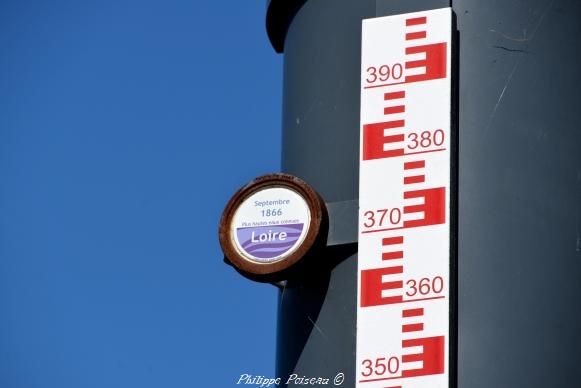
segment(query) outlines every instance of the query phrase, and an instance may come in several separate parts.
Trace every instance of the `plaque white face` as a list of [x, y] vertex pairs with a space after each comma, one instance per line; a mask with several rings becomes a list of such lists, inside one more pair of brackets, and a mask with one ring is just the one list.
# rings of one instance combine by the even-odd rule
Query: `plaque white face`
[[293, 190], [285, 187], [270, 187], [255, 192], [243, 201], [235, 212], [231, 224], [230, 235], [238, 252], [247, 259], [259, 263], [271, 263], [282, 260], [290, 255], [300, 246], [308, 232], [311, 219], [310, 211], [307, 203], [303, 197]]

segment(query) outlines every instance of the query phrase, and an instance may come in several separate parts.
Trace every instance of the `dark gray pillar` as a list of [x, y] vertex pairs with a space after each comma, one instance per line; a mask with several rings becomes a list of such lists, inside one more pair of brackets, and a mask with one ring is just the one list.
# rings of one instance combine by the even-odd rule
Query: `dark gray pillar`
[[[560, 0], [501, 1], [455, 0], [453, 4], [459, 32], [458, 168], [458, 366], [458, 386], [466, 388], [581, 387], [576, 367], [581, 364], [581, 112], [581, 56], [578, 40], [581, 35], [581, 2]], [[330, 203], [358, 199], [358, 184], [360, 39], [362, 18], [447, 6], [445, 2], [434, 0], [273, 0], [268, 7], [267, 26], [274, 48], [284, 52], [283, 139], [283, 171], [296, 175], [310, 183]], [[355, 386], [356, 244], [347, 244], [332, 247], [322, 259], [328, 263], [327, 274], [316, 279], [291, 282], [279, 293], [277, 375], [333, 376], [342, 371], [346, 376], [344, 387]]]
[[581, 53], [578, 39], [581, 35], [581, 2], [543, 0], [488, 2], [473, 0], [455, 1], [454, 5], [460, 30], [459, 211], [459, 320], [458, 365], [459, 385], [463, 387], [581, 387], [578, 368], [581, 363], [581, 206]]
[[[359, 117], [359, 90], [361, 19], [375, 16], [375, 0], [307, 1], [298, 12], [290, 24], [284, 43], [283, 151], [282, 165], [283, 171], [303, 178], [313, 186], [328, 203], [358, 199]], [[356, 243], [335, 248], [319, 259], [329, 262], [328, 276], [307, 282], [289, 282], [279, 297], [276, 376], [287, 376], [292, 373], [308, 376], [333, 377], [342, 371], [345, 375], [344, 387], [353, 387], [355, 374], [355, 316], [357, 276]]]

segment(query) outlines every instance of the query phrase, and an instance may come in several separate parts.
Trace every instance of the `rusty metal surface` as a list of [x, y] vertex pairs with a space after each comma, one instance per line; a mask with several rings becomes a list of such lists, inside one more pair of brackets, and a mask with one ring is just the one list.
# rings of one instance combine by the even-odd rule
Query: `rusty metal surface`
[[[305, 267], [311, 255], [320, 248], [324, 247], [327, 235], [328, 223], [328, 217], [325, 205], [319, 194], [315, 191], [304, 181], [292, 175], [280, 173], [275, 173], [257, 177], [236, 192], [226, 206], [221, 218], [219, 226], [219, 241], [226, 258], [241, 274], [257, 281], [270, 282], [284, 280], [295, 275], [300, 275], [299, 268]], [[299, 194], [307, 203], [310, 213], [310, 222], [307, 234], [299, 247], [286, 258], [269, 263], [261, 263], [250, 260], [242, 255], [235, 247], [231, 235], [231, 226], [235, 212], [244, 200], [254, 193], [264, 188], [284, 187], [292, 190]]]

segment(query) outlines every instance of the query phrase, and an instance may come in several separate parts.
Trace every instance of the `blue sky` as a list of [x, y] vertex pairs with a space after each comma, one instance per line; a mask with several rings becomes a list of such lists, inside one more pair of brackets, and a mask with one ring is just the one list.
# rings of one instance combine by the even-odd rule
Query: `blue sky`
[[265, 32], [265, 1], [133, 0], [55, 1], [3, 0], [0, 4], [0, 388], [231, 387], [242, 373], [274, 375], [276, 312], [276, 288], [247, 281], [223, 263], [217, 239], [217, 225], [222, 209], [233, 192], [253, 177], [280, 169], [282, 57], [272, 51]]

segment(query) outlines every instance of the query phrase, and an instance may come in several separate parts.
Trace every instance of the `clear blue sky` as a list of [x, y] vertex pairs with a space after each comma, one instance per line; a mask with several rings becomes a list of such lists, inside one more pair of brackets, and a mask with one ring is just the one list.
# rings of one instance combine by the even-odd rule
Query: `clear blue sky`
[[247, 281], [223, 263], [217, 239], [217, 225], [222, 209], [233, 192], [253, 177], [280, 169], [280, 142], [282, 57], [272, 51], [265, 32], [265, 1], [123, 0], [75, 1], [3, 0], [0, 4], [0, 388], [232, 387], [241, 373], [274, 375], [276, 312], [276, 288]]

